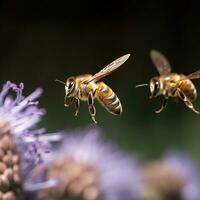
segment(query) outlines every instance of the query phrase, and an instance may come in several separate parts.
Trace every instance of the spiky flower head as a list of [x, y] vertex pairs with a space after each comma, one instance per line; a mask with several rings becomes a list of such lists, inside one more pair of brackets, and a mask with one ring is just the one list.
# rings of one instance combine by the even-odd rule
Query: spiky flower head
[[144, 176], [146, 184], [146, 189], [144, 193], [143, 199], [154, 200], [166, 200], [170, 199], [191, 200], [196, 200], [200, 199], [200, 176], [197, 168], [194, 161], [187, 155], [183, 153], [177, 152], [171, 152], [164, 155], [163, 159], [149, 163], [146, 167], [144, 171]]
[[101, 138], [98, 130], [94, 129], [90, 129], [79, 133], [77, 133], [66, 136], [62, 146], [59, 149], [49, 160], [50, 164], [47, 164], [47, 173], [49, 178], [58, 180], [58, 185], [52, 190], [47, 190], [43, 195], [43, 199], [65, 199], [68, 197], [69, 199], [78, 198], [84, 200], [137, 200], [141, 185], [139, 164], [138, 166], [136, 160], [126, 154], [119, 151], [112, 145], [106, 142]]
[[[2, 91], [0, 93], [0, 199], [7, 200], [21, 199], [25, 199], [27, 194], [25, 191], [25, 188], [29, 189], [30, 181], [29, 176], [35, 166], [42, 162], [43, 154], [49, 151], [50, 146], [48, 142], [46, 137], [42, 135], [45, 130], [43, 129], [39, 129], [35, 126], [40, 120], [44, 113], [43, 109], [38, 108], [38, 102], [34, 100], [36, 99], [41, 95], [42, 91], [41, 89], [37, 89], [32, 93], [29, 96], [25, 97], [21, 94], [24, 88], [23, 82], [17, 85], [8, 81], [3, 87]], [[9, 94], [14, 94], [14, 96], [9, 96]]]

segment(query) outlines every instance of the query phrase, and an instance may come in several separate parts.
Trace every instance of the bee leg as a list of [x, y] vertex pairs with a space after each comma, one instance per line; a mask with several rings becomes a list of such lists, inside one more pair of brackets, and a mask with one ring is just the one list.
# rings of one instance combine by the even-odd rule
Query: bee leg
[[200, 112], [195, 109], [192, 103], [180, 89], [178, 87], [177, 91], [178, 90], [179, 97], [184, 101], [185, 105], [189, 108], [195, 113], [199, 115], [200, 115]]
[[64, 107], [68, 107], [74, 102], [74, 98], [72, 97], [68, 98], [66, 95], [64, 98]]
[[94, 98], [92, 92], [90, 92], [88, 98], [89, 114], [90, 112], [91, 117], [95, 124], [96, 123], [97, 123], [96, 119], [95, 118], [96, 114], [96, 110], [94, 104]]
[[75, 100], [75, 112], [74, 116], [78, 116], [78, 114], [80, 106], [80, 100], [77, 98], [73, 99]]
[[166, 96], [164, 96], [163, 102], [161, 108], [160, 109], [155, 111], [156, 114], [158, 114], [163, 111], [166, 106], [167, 106], [169, 96], [168, 98], [167, 94]]

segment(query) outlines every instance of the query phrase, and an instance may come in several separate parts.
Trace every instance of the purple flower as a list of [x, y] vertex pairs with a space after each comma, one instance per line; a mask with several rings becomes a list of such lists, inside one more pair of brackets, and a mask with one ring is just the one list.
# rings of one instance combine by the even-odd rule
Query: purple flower
[[[44, 110], [39, 108], [36, 100], [42, 93], [42, 89], [37, 89], [32, 93], [29, 96], [25, 97], [21, 94], [24, 88], [23, 82], [17, 85], [8, 81], [3, 87], [2, 91], [0, 93], [0, 198], [7, 199], [19, 199], [26, 194], [25, 190], [33, 190], [34, 186], [39, 189], [38, 184], [42, 187], [50, 185], [49, 181], [42, 183], [42, 182], [45, 177], [38, 176], [33, 179], [37, 179], [36, 186], [29, 177], [36, 166], [43, 162], [43, 157], [45, 153], [49, 151], [50, 145], [48, 141], [54, 137], [54, 139], [59, 139], [59, 136], [53, 135], [52, 136], [44, 135], [45, 129], [38, 129], [36, 126], [41, 119], [44, 114]], [[15, 94], [14, 97], [8, 94]], [[50, 179], [51, 185], [53, 185], [53, 183]]]
[[120, 152], [112, 145], [106, 142], [100, 137], [100, 133], [95, 129], [90, 129], [80, 133], [71, 134], [66, 137], [58, 151], [53, 154], [47, 159], [51, 164], [48, 163], [47, 168], [48, 174], [50, 178], [57, 178], [59, 184], [55, 189], [46, 194], [46, 200], [53, 196], [57, 199], [61, 199], [68, 196], [74, 196], [86, 200], [94, 200], [98, 199], [107, 200], [137, 200], [141, 189], [140, 170], [139, 166], [135, 160], [124, 153]]
[[144, 172], [144, 179], [146, 184], [146, 188], [143, 192], [144, 199], [170, 199], [193, 200], [200, 200], [200, 178], [198, 170], [194, 161], [187, 155], [183, 153], [177, 152], [167, 152], [161, 160], [155, 161], [150, 163], [145, 167]]
[[180, 192], [181, 194], [181, 198], [184, 200], [199, 200], [200, 198], [200, 189], [199, 191], [200, 185], [200, 176], [199, 171], [197, 167], [197, 164], [192, 160], [190, 156], [180, 152], [170, 152], [166, 154], [163, 159], [164, 163], [170, 167], [176, 172], [177, 176], [182, 177], [182, 178], [185, 182]]

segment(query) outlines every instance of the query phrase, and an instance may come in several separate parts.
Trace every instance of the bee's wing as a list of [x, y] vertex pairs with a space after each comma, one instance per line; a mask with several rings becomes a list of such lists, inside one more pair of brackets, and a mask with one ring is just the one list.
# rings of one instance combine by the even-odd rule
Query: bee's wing
[[200, 79], [200, 70], [197, 71], [188, 75], [187, 74], [187, 78], [192, 79]]
[[97, 73], [90, 78], [87, 82], [88, 83], [92, 81], [98, 82], [96, 81], [98, 81], [104, 77], [108, 75], [118, 68], [119, 67], [130, 57], [130, 54], [127, 54], [115, 60], [111, 63], [107, 65], [107, 66]]
[[150, 56], [152, 61], [156, 67], [160, 75], [166, 75], [170, 74], [171, 70], [171, 66], [168, 60], [163, 54], [156, 50], [151, 50], [150, 52]]

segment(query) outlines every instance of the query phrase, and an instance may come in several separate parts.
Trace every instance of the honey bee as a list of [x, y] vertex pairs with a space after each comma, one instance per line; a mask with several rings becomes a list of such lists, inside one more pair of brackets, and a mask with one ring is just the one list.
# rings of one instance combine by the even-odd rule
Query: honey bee
[[64, 82], [57, 80], [56, 81], [63, 83], [65, 86], [65, 90], [64, 107], [68, 107], [74, 104], [75, 108], [75, 117], [76, 115], [77, 117], [80, 106], [80, 100], [82, 101], [86, 101], [88, 102], [89, 112], [93, 121], [97, 123], [96, 119], [95, 118], [96, 114], [96, 110], [94, 104], [94, 99], [97, 99], [100, 103], [106, 110], [112, 114], [116, 115], [120, 115], [122, 112], [122, 106], [120, 100], [110, 87], [100, 80], [106, 76], [110, 74], [124, 63], [130, 56], [130, 54], [127, 54], [115, 60], [100, 71], [94, 75], [88, 74], [81, 75], [77, 76], [74, 76], [67, 78], [66, 82]]
[[161, 108], [155, 111], [155, 113], [159, 113], [162, 112], [167, 105], [169, 97], [171, 97], [175, 99], [175, 100], [179, 99], [183, 101], [187, 107], [193, 111], [195, 113], [199, 115], [200, 113], [200, 112], [195, 109], [192, 103], [196, 98], [197, 96], [197, 92], [195, 87], [191, 80], [194, 79], [199, 79], [200, 77], [200, 70], [188, 75], [179, 74], [171, 72], [171, 66], [168, 60], [163, 54], [156, 50], [151, 50], [150, 52], [150, 56], [152, 61], [156, 68], [159, 73], [159, 76], [154, 77], [151, 79], [149, 84], [144, 84], [138, 85], [135, 87], [148, 86], [150, 87], [150, 98], [154, 98], [160, 95], [164, 96], [163, 102]]

